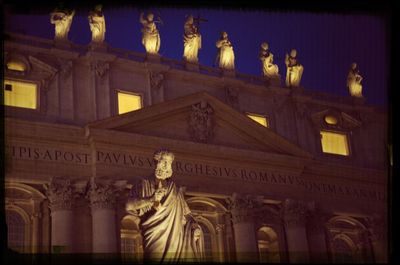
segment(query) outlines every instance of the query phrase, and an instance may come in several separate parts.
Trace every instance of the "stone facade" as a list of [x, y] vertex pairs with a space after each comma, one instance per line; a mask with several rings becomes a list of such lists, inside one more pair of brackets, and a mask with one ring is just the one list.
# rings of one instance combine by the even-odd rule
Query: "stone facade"
[[[13, 248], [26, 253], [115, 253], [131, 254], [140, 258], [140, 225], [135, 218], [128, 216], [124, 207], [135, 179], [151, 174], [154, 168], [152, 153], [160, 147], [168, 147], [176, 156], [173, 168], [175, 181], [186, 189], [185, 195], [193, 214], [206, 232], [206, 257], [212, 261], [313, 262], [387, 262], [387, 226], [378, 226], [387, 214], [387, 169], [388, 165], [387, 134], [387, 113], [351, 97], [339, 97], [298, 87], [289, 89], [258, 77], [235, 72], [227, 75], [219, 69], [203, 66], [189, 70], [183, 62], [161, 57], [157, 60], [149, 60], [144, 54], [108, 47], [100, 51], [73, 44], [66, 48], [58, 47], [50, 40], [11, 34], [4, 44], [6, 62], [16, 60], [26, 65], [25, 71], [5, 70], [5, 79], [37, 83], [38, 106], [35, 110], [5, 106], [6, 168], [5, 195], [7, 222], [22, 229], [23, 233]], [[337, 131], [347, 134], [349, 141], [350, 156], [333, 155], [322, 152], [320, 130]], [[142, 97], [143, 109], [118, 115], [117, 91], [132, 92]], [[269, 127], [265, 128], [247, 117], [245, 113], [257, 113], [268, 118]], [[338, 121], [334, 126], [323, 121], [327, 115], [334, 115]]]

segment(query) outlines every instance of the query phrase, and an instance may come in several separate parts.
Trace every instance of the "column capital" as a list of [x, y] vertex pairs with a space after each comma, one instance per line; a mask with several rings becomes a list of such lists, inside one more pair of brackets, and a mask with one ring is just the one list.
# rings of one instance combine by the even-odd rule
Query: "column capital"
[[369, 236], [372, 241], [379, 241], [384, 240], [387, 235], [387, 224], [386, 220], [383, 215], [375, 214], [371, 216], [366, 218], [367, 226], [368, 226]]
[[114, 183], [108, 180], [92, 180], [89, 184], [89, 188], [86, 196], [89, 199], [92, 210], [103, 209], [113, 209], [115, 206], [117, 193], [120, 189], [115, 186]]
[[232, 196], [227, 199], [228, 207], [232, 216], [232, 220], [234, 224], [245, 222], [249, 222], [253, 221], [254, 209], [253, 209], [255, 205], [256, 202], [251, 196], [247, 195], [240, 195], [236, 193], [235, 192]]
[[46, 193], [50, 203], [49, 206], [52, 212], [60, 210], [72, 210], [73, 192], [71, 182], [69, 178], [61, 177], [53, 177], [51, 180], [49, 185], [45, 185]]
[[216, 230], [217, 234], [223, 233], [223, 232], [225, 228], [225, 224], [217, 224], [216, 226]]
[[306, 214], [307, 224], [307, 230], [313, 234], [316, 234], [323, 233], [326, 227], [326, 224], [328, 220], [328, 214], [324, 212], [318, 208], [313, 208], [308, 210]]
[[283, 218], [284, 222], [287, 227], [296, 226], [303, 226], [305, 225], [307, 210], [307, 206], [305, 202], [291, 199], [286, 199], [284, 202], [282, 210], [283, 210]]

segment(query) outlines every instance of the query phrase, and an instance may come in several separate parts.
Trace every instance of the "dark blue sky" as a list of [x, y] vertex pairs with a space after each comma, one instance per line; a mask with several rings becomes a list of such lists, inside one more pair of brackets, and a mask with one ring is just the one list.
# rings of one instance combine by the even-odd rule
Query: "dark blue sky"
[[[283, 79], [285, 75], [284, 55], [292, 48], [297, 48], [298, 58], [305, 68], [301, 84], [307, 89], [323, 91], [338, 95], [348, 95], [346, 84], [347, 73], [350, 65], [353, 61], [358, 63], [363, 80], [363, 93], [369, 103], [375, 105], [386, 105], [390, 65], [388, 59], [389, 53], [387, 24], [383, 18], [361, 13], [354, 14], [298, 12], [233, 10], [226, 9], [194, 8], [160, 8], [146, 9], [160, 15], [164, 23], [159, 27], [161, 38], [160, 54], [166, 57], [177, 59], [182, 59], [183, 45], [182, 36], [185, 16], [189, 14], [199, 15], [209, 20], [200, 27], [203, 39], [202, 48], [199, 53], [200, 64], [212, 66], [217, 52], [215, 45], [221, 31], [227, 31], [234, 48], [236, 71], [261, 76], [261, 66], [258, 57], [260, 44], [267, 40]], [[140, 9], [109, 7], [105, 4], [103, 8], [106, 20], [106, 40], [111, 46], [135, 51], [144, 52], [144, 48], [141, 44], [141, 36], [139, 19]], [[50, 22], [49, 15], [7, 14], [5, 21], [5, 30], [51, 39], [54, 37], [54, 27]], [[88, 11], [78, 7], [68, 38], [73, 42], [79, 44], [89, 44], [91, 36], [87, 18]]]

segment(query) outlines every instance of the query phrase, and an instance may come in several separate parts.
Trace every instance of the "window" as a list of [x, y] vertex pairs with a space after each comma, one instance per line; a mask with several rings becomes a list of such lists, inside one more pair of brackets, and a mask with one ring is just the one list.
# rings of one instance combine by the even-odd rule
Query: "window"
[[132, 237], [121, 237], [121, 253], [127, 254], [131, 254], [132, 255], [136, 252], [135, 245], [135, 239]]
[[334, 263], [354, 263], [355, 261], [353, 256], [353, 252], [350, 246], [343, 240], [339, 238], [335, 238], [333, 242], [333, 251], [334, 251], [333, 255]]
[[271, 228], [269, 227], [263, 226], [265, 227], [260, 228], [257, 233], [257, 239], [259, 255], [259, 259], [260, 263], [280, 263], [279, 245], [276, 232]]
[[336, 154], [338, 155], [349, 156], [349, 149], [348, 145], [347, 136], [346, 134], [342, 133], [335, 132], [321, 131], [321, 139], [322, 151], [325, 153]]
[[37, 108], [37, 85], [34, 83], [10, 80], [4, 80], [4, 105], [9, 106], [24, 108], [35, 109]]
[[142, 108], [142, 100], [140, 95], [118, 91], [118, 114], [121, 114], [136, 110]]
[[19, 252], [23, 252], [25, 239], [24, 240], [25, 234], [25, 223], [21, 215], [14, 211], [7, 211], [6, 218], [8, 233], [8, 247], [14, 250]]
[[138, 224], [139, 220], [135, 217], [127, 216], [122, 219], [121, 224], [121, 234], [120, 243], [122, 258], [125, 259], [131, 260], [131, 259], [135, 260], [140, 263], [142, 259], [143, 255], [142, 240], [137, 222]]
[[206, 261], [211, 261], [213, 260], [212, 253], [212, 239], [211, 234], [207, 226], [200, 222], [199, 221], [199, 225], [200, 225], [203, 232], [204, 238], [204, 245], [205, 257]]
[[8, 70], [18, 71], [21, 72], [25, 72], [26, 70], [26, 65], [22, 62], [14, 60], [7, 62], [7, 64], [6, 65]]
[[266, 116], [255, 114], [247, 113], [247, 116], [251, 119], [255, 121], [265, 127], [269, 127], [268, 122]]
[[324, 119], [327, 124], [332, 125], [336, 125], [338, 124], [338, 120], [335, 116], [331, 115], [326, 115]]

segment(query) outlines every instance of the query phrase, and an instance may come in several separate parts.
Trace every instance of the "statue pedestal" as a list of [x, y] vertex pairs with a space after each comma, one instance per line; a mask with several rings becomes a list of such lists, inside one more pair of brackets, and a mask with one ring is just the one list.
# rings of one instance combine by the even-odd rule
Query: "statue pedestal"
[[277, 86], [277, 87], [281, 86], [281, 82], [280, 77], [273, 77], [275, 78], [270, 78], [269, 80], [269, 84], [272, 86]]
[[108, 48], [108, 44], [104, 42], [102, 43], [91, 42], [89, 45], [89, 50], [94, 51], [103, 52], [107, 52]]
[[353, 101], [354, 105], [364, 105], [366, 100], [364, 97], [353, 97]]
[[236, 76], [236, 72], [237, 71], [233, 70], [222, 69], [222, 75], [225, 76], [230, 77], [234, 77]]
[[153, 54], [147, 53], [146, 56], [146, 62], [156, 63], [160, 63], [161, 61], [161, 56], [158, 54]]
[[193, 71], [199, 72], [197, 71], [199, 71], [199, 67], [198, 63], [194, 63], [188, 62], [186, 60], [185, 64], [186, 62], [185, 66], [186, 70]]
[[70, 49], [71, 47], [72, 46], [70, 41], [66, 40], [56, 40], [55, 38], [53, 46], [56, 48], [61, 49]]

